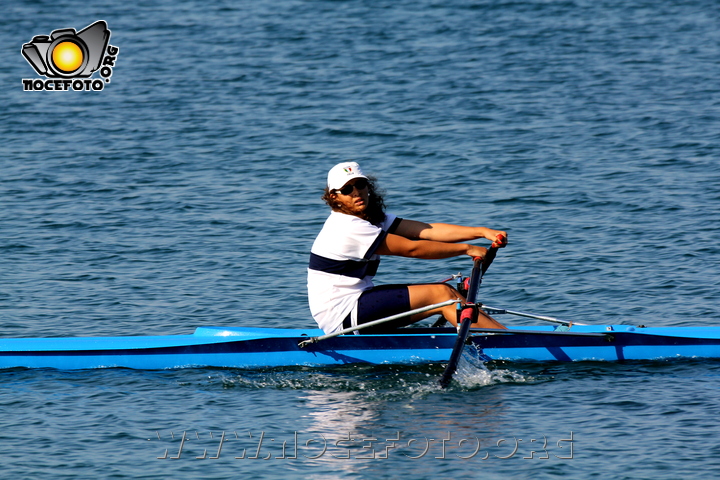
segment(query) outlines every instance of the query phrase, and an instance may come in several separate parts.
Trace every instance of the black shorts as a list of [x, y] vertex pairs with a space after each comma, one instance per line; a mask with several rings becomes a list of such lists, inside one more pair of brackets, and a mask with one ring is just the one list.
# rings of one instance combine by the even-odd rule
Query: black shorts
[[[407, 285], [384, 285], [373, 287], [363, 292], [359, 298], [357, 312], [359, 325], [397, 314], [406, 312], [410, 310], [409, 290]], [[399, 319], [381, 324], [373, 327], [369, 327], [358, 331], [361, 334], [368, 334], [389, 333], [401, 327], [411, 324], [410, 317], [404, 317]]]

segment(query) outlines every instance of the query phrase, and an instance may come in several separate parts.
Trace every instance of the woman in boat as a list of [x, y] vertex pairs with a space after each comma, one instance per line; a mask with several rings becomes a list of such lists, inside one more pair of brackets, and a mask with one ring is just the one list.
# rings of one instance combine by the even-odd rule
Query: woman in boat
[[[404, 219], [386, 213], [383, 199], [377, 188], [373, 177], [365, 176], [356, 162], [345, 162], [334, 166], [329, 172], [323, 198], [332, 210], [312, 247], [308, 273], [308, 295], [311, 312], [320, 327], [328, 334], [392, 315], [453, 299], [465, 300], [457, 290], [445, 283], [374, 286], [372, 282], [382, 255], [390, 255], [428, 259], [439, 259], [465, 255], [484, 258], [487, 248], [461, 242], [483, 238], [493, 241], [495, 246], [503, 247], [507, 246], [507, 232], [481, 227], [470, 227], [438, 223], [430, 224]], [[457, 326], [456, 303], [362, 330], [355, 333], [383, 333], [411, 324], [435, 314], [441, 314], [452, 326]], [[499, 323], [481, 311], [474, 328], [505, 328]]]

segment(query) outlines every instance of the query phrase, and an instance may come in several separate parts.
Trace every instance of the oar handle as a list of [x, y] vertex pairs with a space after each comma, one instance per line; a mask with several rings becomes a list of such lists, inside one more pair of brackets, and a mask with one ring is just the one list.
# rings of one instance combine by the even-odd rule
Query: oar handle
[[467, 303], [471, 304], [475, 303], [483, 272], [484, 258], [480, 257], [474, 257], [474, 263], [473, 268], [471, 273], [469, 281], [467, 299]]
[[497, 253], [498, 248], [503, 245], [503, 242], [506, 242], [506, 238], [502, 234], [498, 234], [496, 238], [497, 240], [493, 242], [491, 246], [488, 250], [484, 258], [482, 268], [482, 272], [481, 277], [485, 273], [494, 260]]
[[484, 257], [474, 257], [474, 266], [470, 277], [470, 281], [468, 286], [467, 303], [475, 304], [477, 295], [484, 274], [492, 263], [496, 256], [498, 248], [494, 246], [491, 246]]
[[487, 270], [494, 260], [498, 251], [498, 247], [492, 245], [489, 249], [482, 262], [482, 267], [481, 278], [483, 274], [484, 275]]

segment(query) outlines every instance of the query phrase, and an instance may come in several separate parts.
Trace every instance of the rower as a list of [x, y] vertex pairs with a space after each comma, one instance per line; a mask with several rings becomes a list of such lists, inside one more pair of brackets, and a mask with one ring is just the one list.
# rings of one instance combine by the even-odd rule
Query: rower
[[[334, 166], [329, 172], [323, 198], [332, 211], [312, 246], [308, 271], [308, 295], [311, 312], [320, 327], [328, 334], [363, 324], [382, 318], [450, 300], [464, 303], [465, 299], [453, 286], [442, 283], [389, 285], [375, 286], [372, 281], [378, 269], [381, 255], [389, 255], [427, 259], [441, 259], [464, 255], [482, 259], [487, 253], [487, 248], [463, 242], [479, 239], [491, 240], [496, 247], [506, 247], [508, 239], [507, 232], [488, 228], [435, 223], [430, 224], [401, 218], [385, 212], [385, 204], [374, 177], [366, 176], [356, 162], [345, 162]], [[440, 313], [452, 326], [457, 326], [456, 305], [452, 303], [441, 307], [355, 332], [372, 334], [388, 332]], [[473, 328], [504, 328], [501, 324], [481, 311]]]

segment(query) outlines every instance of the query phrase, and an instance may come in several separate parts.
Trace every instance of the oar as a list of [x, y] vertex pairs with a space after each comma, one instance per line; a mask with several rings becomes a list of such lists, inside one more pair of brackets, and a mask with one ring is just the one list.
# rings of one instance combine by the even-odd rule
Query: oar
[[470, 325], [476, 322], [478, 317], [478, 307], [475, 302], [482, 279], [485, 272], [495, 258], [497, 251], [497, 247], [491, 246], [482, 260], [479, 256], [475, 258], [470, 280], [468, 291], [467, 301], [461, 313], [460, 318], [461, 322], [458, 331], [458, 335], [446, 368], [439, 382], [442, 388], [446, 388], [450, 383], [455, 372], [466, 341], [470, 330]]

